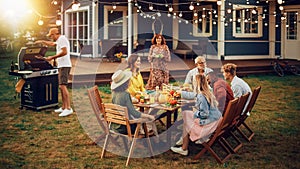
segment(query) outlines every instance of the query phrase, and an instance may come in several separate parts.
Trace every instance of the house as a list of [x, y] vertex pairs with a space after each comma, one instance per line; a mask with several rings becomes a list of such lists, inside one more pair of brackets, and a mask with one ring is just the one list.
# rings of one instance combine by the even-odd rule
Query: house
[[[151, 39], [154, 33], [162, 33], [166, 39], [169, 47], [173, 53], [179, 56], [183, 55], [188, 58], [194, 57], [197, 55], [203, 55], [208, 58], [221, 60], [242, 59], [274, 58], [278, 56], [288, 59], [300, 59], [300, 19], [299, 15], [300, 9], [300, 0], [294, 0], [193, 0], [166, 0], [162, 1], [144, 0], [103, 0], [99, 1], [93, 0], [64, 0], [61, 7], [63, 20], [62, 29], [64, 34], [70, 39], [72, 55], [79, 55], [80, 49], [80, 44], [93, 46], [93, 57], [103, 57], [106, 53], [107, 49], [101, 49], [103, 40], [111, 40], [111, 46], [117, 46], [112, 53], [121, 47], [122, 50], [126, 49], [125, 53], [135, 53], [140, 40], [144, 41], [141, 53], [145, 54], [151, 45]], [[80, 2], [79, 9], [70, 9], [70, 5]]]

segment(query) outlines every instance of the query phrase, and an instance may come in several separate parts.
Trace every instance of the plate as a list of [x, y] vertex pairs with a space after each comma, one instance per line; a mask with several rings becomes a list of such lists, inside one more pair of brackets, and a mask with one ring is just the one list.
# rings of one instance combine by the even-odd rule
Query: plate
[[18, 71], [18, 73], [23, 74], [30, 74], [34, 71]]

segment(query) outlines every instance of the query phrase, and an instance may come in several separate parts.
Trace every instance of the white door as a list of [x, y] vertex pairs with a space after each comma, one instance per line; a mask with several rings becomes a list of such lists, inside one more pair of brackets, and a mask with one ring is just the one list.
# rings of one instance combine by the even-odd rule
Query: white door
[[299, 6], [293, 7], [292, 6], [286, 9], [285, 10], [286, 14], [286, 18], [282, 25], [282, 32], [283, 38], [282, 48], [282, 52], [283, 58], [288, 59], [295, 59], [300, 60], [300, 8]]

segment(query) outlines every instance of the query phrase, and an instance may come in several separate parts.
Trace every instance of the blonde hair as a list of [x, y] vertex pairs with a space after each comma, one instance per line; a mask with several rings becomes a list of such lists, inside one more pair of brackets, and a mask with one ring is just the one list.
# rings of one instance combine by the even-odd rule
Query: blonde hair
[[208, 102], [212, 107], [217, 107], [218, 105], [218, 103], [215, 97], [211, 91], [208, 84], [206, 76], [202, 74], [198, 74], [197, 76], [196, 74], [196, 84], [194, 92], [198, 93], [199, 95], [200, 93], [204, 95]]

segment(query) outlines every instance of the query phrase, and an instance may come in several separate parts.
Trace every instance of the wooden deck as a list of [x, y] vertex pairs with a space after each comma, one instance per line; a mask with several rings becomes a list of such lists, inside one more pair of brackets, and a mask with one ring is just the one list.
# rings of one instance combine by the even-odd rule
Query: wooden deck
[[[106, 62], [99, 58], [91, 59], [93, 58], [82, 58], [72, 57], [72, 62], [73, 66], [71, 71], [71, 75], [69, 81], [69, 87], [91, 86], [95, 84], [109, 84], [111, 81], [111, 77], [114, 72], [119, 69], [125, 69], [127, 66], [126, 62]], [[274, 73], [271, 63], [273, 59], [252, 59], [250, 60], [227, 60], [223, 61], [217, 60], [207, 60], [207, 66], [213, 69], [217, 72], [219, 72], [222, 65], [226, 63], [234, 63], [238, 66], [237, 73], [238, 76], [246, 76], [252, 74], [267, 74]], [[184, 80], [186, 75], [189, 70], [195, 67], [193, 59], [187, 59], [185, 60], [178, 57], [172, 57], [172, 61], [168, 64], [168, 68], [170, 71], [170, 80]], [[149, 75], [150, 65], [147, 61], [143, 59], [142, 61], [141, 70], [142, 75], [145, 81], [148, 79]], [[294, 60], [284, 60], [289, 62], [289, 64], [300, 65], [300, 61]]]

